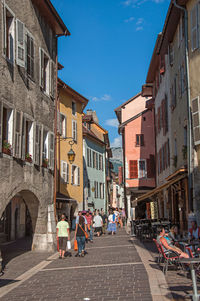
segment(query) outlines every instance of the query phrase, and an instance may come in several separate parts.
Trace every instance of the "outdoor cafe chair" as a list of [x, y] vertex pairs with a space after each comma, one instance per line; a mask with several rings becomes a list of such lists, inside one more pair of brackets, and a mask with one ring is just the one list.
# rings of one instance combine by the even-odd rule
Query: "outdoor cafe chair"
[[162, 260], [162, 254], [159, 243], [158, 243], [156, 239], [153, 238], [153, 240], [157, 248], [158, 254], [157, 262], [160, 264]]
[[169, 253], [165, 253], [163, 248], [162, 245], [159, 245], [161, 250], [162, 255], [164, 263], [163, 268], [163, 273], [166, 274], [168, 270], [169, 265], [175, 265], [177, 267], [182, 269], [183, 268], [181, 262], [180, 264], [180, 259], [179, 254], [174, 251], [171, 251], [170, 249]]

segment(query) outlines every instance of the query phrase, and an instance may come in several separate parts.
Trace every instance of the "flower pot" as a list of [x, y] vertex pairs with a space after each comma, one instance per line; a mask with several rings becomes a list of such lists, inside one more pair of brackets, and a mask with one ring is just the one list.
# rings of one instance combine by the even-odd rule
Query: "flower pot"
[[26, 161], [30, 163], [32, 163], [32, 158], [28, 157], [29, 158], [25, 158]]
[[11, 156], [11, 150], [8, 148], [4, 148], [3, 146], [2, 151], [3, 153], [8, 155]]

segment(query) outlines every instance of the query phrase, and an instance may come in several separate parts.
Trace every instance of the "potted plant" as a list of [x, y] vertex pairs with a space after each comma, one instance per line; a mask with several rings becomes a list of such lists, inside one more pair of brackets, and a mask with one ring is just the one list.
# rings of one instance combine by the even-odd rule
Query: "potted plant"
[[30, 163], [32, 163], [32, 155], [28, 153], [26, 153], [25, 158], [26, 161]]
[[43, 158], [43, 161], [42, 166], [45, 168], [49, 167], [48, 166], [48, 159], [47, 158]]
[[183, 159], [186, 160], [187, 158], [187, 146], [185, 145], [183, 145], [182, 148]]
[[8, 155], [11, 155], [11, 144], [6, 140], [3, 141], [2, 152]]

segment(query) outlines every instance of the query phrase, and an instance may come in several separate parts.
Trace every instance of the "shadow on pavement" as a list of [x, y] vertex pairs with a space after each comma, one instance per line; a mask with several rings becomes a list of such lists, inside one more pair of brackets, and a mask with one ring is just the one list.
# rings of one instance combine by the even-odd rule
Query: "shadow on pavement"
[[0, 279], [0, 287], [3, 287], [12, 283], [19, 282], [19, 280], [5, 279]]
[[9, 261], [13, 260], [12, 259], [29, 251], [31, 251], [32, 245], [32, 238], [30, 237], [24, 237], [26, 238], [19, 239], [13, 242], [0, 244], [1, 253], [2, 253], [3, 264], [3, 268], [4, 270]]

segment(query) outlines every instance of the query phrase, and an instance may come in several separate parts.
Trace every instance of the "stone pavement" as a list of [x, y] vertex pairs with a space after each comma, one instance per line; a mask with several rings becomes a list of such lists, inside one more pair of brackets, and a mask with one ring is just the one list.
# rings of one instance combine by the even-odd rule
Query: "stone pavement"
[[97, 300], [107, 301], [111, 300], [115, 301], [120, 300], [145, 300], [152, 301], [151, 292], [148, 279], [148, 275], [139, 255], [134, 245], [126, 234], [124, 230], [120, 230], [116, 236], [112, 236], [108, 235], [95, 239], [93, 244], [88, 243], [86, 248], [88, 253], [84, 258], [68, 257], [63, 260], [57, 258], [57, 254], [45, 260], [34, 270], [27, 271], [25, 279], [22, 276], [17, 279], [11, 277], [11, 271], [9, 275], [10, 280], [16, 280], [7, 285], [6, 281], [7, 273], [5, 272], [4, 276], [0, 278], [0, 283], [3, 281], [6, 285], [1, 287], [0, 292], [1, 301], [10, 300], [8, 301], [17, 300], [64, 300], [71, 301], [75, 300], [79, 301], [84, 300], [99, 301]]
[[[76, 252], [72, 251], [73, 256], [65, 258], [64, 260], [58, 259], [58, 253], [49, 256], [49, 254], [30, 252], [20, 255], [8, 263], [5, 273], [0, 279], [0, 300], [4, 301], [21, 300], [48, 300], [85, 301], [115, 301], [144, 300], [151, 301], [173, 300], [171, 299], [181, 300], [182, 295], [178, 293], [172, 296], [168, 286], [172, 284], [168, 280], [168, 285], [162, 272], [155, 263], [155, 253], [152, 249], [152, 245], [143, 245], [136, 239], [132, 239], [126, 234], [125, 230], [119, 230], [116, 236], [106, 235], [99, 238], [95, 238], [93, 244], [87, 243], [86, 248], [88, 254], [83, 258], [74, 257]], [[179, 291], [182, 288], [179, 281]], [[171, 272], [167, 276], [167, 281], [169, 276]]]

